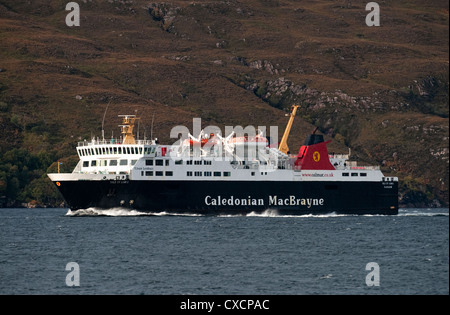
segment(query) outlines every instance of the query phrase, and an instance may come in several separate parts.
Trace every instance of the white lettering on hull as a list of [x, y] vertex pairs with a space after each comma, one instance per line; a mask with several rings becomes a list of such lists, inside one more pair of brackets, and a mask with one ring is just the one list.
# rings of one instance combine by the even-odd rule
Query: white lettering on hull
[[246, 198], [237, 198], [233, 196], [226, 197], [218, 196], [214, 197], [207, 195], [204, 200], [205, 204], [208, 206], [299, 206], [308, 208], [319, 206], [323, 206], [326, 201], [322, 198], [298, 198], [297, 196], [291, 195], [290, 196], [281, 198], [275, 195], [276, 196], [268, 195], [268, 203], [266, 204], [264, 198], [254, 198], [250, 196]]

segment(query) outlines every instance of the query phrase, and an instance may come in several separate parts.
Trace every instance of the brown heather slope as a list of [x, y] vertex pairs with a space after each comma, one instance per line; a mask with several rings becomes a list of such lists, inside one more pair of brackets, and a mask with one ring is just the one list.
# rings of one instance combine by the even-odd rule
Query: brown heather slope
[[106, 135], [118, 135], [118, 114], [138, 112], [141, 117], [141, 136], [144, 128], [148, 136], [153, 114], [155, 118], [154, 134], [164, 142], [174, 142], [169, 137], [170, 129], [178, 124], [192, 128], [192, 117], [202, 117], [202, 126], [215, 125], [219, 126], [278, 125], [282, 134], [286, 121], [284, 114], [292, 103], [303, 103], [292, 130], [289, 145], [294, 152], [300, 146], [306, 135], [317, 126], [332, 142], [330, 151], [346, 153], [351, 147], [353, 158], [368, 164], [380, 164], [386, 174], [399, 176], [401, 185], [400, 203], [405, 206], [448, 206], [449, 121], [448, 82], [448, 1], [379, 1], [381, 12], [381, 27], [368, 27], [365, 23], [367, 1], [329, 0], [170, 1], [166, 2], [110, 0], [106, 1], [78, 0], [81, 10], [81, 27], [68, 27], [65, 23], [67, 0], [27, 1], [0, 0], [0, 122], [4, 135], [0, 140], [0, 197], [4, 195], [9, 205], [25, 202], [55, 205], [61, 201], [48, 182], [44, 173], [55, 170], [57, 160], [63, 160], [63, 171], [69, 171], [77, 159], [72, 155], [77, 141], [100, 135], [102, 116], [109, 102], [105, 125]]

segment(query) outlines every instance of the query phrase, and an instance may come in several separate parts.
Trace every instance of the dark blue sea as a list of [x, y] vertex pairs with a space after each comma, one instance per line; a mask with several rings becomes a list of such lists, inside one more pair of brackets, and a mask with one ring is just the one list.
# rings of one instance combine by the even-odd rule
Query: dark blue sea
[[270, 212], [259, 215], [235, 216], [190, 216], [161, 214], [151, 215], [119, 209], [106, 210], [87, 209], [78, 217], [67, 209], [0, 209], [0, 294], [54, 294], [213, 295], [294, 295], [333, 294], [370, 295], [374, 294], [427, 295], [449, 295], [449, 209], [401, 209], [398, 216], [363, 216], [341, 215], [278, 216]]

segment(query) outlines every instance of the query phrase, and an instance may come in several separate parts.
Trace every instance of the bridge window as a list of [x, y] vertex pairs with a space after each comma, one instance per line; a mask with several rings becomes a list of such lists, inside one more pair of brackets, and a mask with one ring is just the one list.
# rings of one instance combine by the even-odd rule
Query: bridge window
[[119, 164], [123, 166], [126, 165], [128, 165], [128, 161], [129, 160], [123, 159], [119, 161]]

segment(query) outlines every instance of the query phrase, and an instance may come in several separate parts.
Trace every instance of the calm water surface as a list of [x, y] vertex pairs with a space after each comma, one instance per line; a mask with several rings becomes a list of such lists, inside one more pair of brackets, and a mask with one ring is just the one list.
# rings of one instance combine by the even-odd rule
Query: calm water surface
[[[292, 217], [273, 214], [217, 217], [212, 216], [150, 215], [118, 209], [103, 211], [88, 208], [82, 216], [75, 216], [67, 209], [0, 209], [0, 294], [230, 294], [284, 294], [288, 295], [309, 294], [449, 294], [449, 209], [401, 209], [399, 216], [355, 216], [337, 215]], [[372, 271], [365, 268], [370, 261], [379, 265], [379, 286], [366, 286], [366, 276]], [[66, 284], [66, 277], [74, 270], [65, 268], [70, 261], [79, 265], [80, 285], [71, 287]]]

